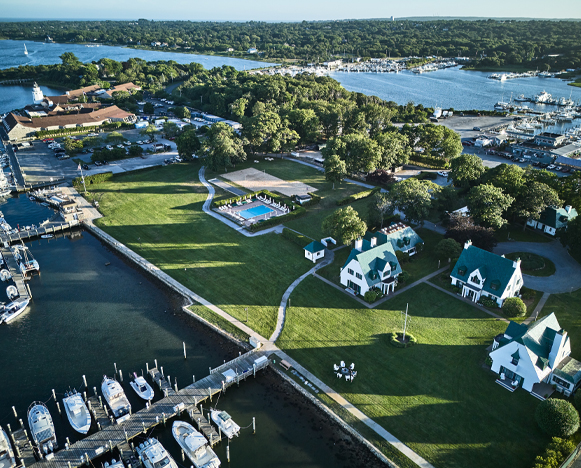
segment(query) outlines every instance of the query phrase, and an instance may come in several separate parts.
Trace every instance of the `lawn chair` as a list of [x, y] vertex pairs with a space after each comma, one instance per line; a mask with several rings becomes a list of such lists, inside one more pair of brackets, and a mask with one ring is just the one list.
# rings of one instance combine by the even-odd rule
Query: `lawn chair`
[[344, 368], [345, 366], [345, 362], [343, 361], [340, 362], [340, 367]]
[[338, 371], [340, 369], [338, 365], [334, 364], [334, 371]]
[[341, 373], [337, 373], [337, 378], [340, 378], [338, 379], [342, 378], [342, 374]]
[[345, 375], [345, 380], [347, 381], [351, 381], [351, 376], [347, 375]]
[[356, 364], [352, 363], [351, 364], [349, 367], [350, 370], [354, 370], [355, 365]]

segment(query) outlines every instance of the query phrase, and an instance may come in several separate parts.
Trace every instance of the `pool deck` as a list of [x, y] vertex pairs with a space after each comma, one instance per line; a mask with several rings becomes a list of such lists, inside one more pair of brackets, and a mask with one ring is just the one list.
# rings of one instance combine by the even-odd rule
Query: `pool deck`
[[[229, 210], [217, 211], [222, 215], [235, 220], [235, 222], [247, 227], [255, 223], [261, 219], [267, 219], [273, 216], [280, 216], [286, 213], [275, 207], [269, 205], [259, 200], [256, 200], [251, 202], [240, 205], [233, 205]], [[262, 206], [269, 209], [271, 211], [250, 218], [246, 218], [242, 215], [240, 215], [241, 212]], [[238, 216], [233, 216], [234, 214]]]

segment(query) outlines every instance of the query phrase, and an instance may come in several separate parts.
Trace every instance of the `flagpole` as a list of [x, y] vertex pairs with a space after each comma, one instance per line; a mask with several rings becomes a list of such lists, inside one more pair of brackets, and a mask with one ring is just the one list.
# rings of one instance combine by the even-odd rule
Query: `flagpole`
[[84, 193], [88, 192], [86, 190], [86, 188], [85, 181], [82, 169], [81, 164], [78, 164], [78, 168], [81, 172], [81, 176], [83, 184], [84, 189]]

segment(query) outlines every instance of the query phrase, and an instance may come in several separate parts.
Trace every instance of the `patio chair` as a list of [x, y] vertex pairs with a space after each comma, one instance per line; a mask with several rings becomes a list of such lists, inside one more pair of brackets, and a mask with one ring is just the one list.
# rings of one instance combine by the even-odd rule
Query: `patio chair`
[[347, 375], [345, 375], [345, 379], [346, 381], [350, 381], [351, 380], [351, 376]]
[[339, 370], [339, 366], [335, 364], [334, 365], [334, 370], [337, 371]]
[[341, 373], [337, 373], [337, 378], [340, 378], [338, 379], [342, 378], [342, 374]]
[[340, 367], [344, 368], [345, 366], [345, 362], [343, 361], [340, 362]]
[[351, 374], [352, 379], [353, 378], [357, 375], [357, 371], [353, 371]]
[[356, 364], [352, 363], [351, 364], [349, 367], [350, 370], [354, 370], [355, 365]]

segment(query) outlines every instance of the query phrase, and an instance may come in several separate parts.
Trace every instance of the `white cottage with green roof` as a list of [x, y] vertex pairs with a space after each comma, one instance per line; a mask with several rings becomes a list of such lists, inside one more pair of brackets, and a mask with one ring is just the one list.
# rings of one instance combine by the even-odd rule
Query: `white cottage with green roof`
[[571, 351], [570, 340], [566, 331], [561, 328], [554, 313], [551, 314], [529, 325], [519, 324], [511, 321], [504, 333], [497, 336], [494, 341], [489, 355], [492, 361], [491, 370], [499, 375], [497, 382], [512, 391], [519, 387], [534, 394], [542, 399], [546, 393], [551, 391], [548, 386], [554, 385], [557, 390], [565, 394], [569, 395], [577, 389], [581, 382], [581, 363], [570, 356]]
[[545, 233], [554, 236], [559, 228], [566, 228], [568, 222], [578, 216], [577, 211], [572, 206], [568, 205], [563, 208], [552, 206], [546, 208], [541, 214], [538, 220], [530, 219], [526, 222], [528, 226], [541, 230]]
[[462, 252], [451, 273], [452, 285], [457, 286], [461, 289], [461, 295], [475, 302], [484, 297], [491, 299], [501, 306], [506, 298], [513, 297], [518, 297], [523, 284], [520, 260], [514, 261], [479, 248], [472, 245], [471, 241], [467, 241]]

